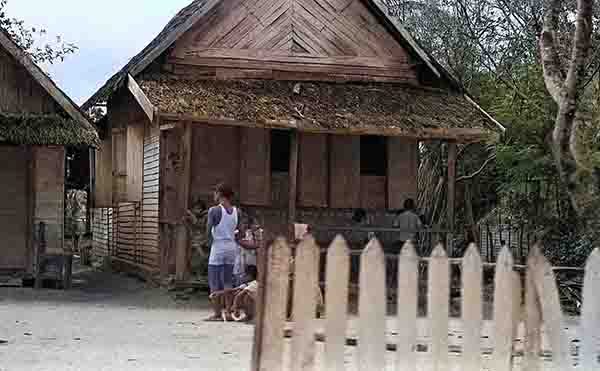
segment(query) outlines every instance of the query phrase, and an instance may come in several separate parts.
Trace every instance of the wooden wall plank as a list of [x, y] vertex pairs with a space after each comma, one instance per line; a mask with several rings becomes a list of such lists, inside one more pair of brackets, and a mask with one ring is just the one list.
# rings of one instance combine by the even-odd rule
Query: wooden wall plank
[[240, 130], [241, 143], [240, 146], [240, 202], [245, 205], [251, 205], [266, 206], [270, 204], [271, 198], [270, 145], [270, 134], [269, 130], [264, 129], [242, 128]]
[[413, 139], [394, 137], [387, 137], [388, 153], [388, 176], [387, 181], [388, 201], [387, 208], [391, 210], [399, 210], [404, 208], [404, 201], [409, 198], [416, 200], [418, 195], [417, 182], [418, 160], [418, 142]]
[[337, 236], [327, 251], [325, 300], [326, 306], [325, 329], [326, 336], [325, 353], [325, 369], [333, 371], [346, 371], [344, 360], [348, 310], [348, 286], [350, 270], [350, 260], [348, 247], [343, 237]]
[[298, 198], [300, 206], [305, 207], [326, 207], [328, 203], [327, 200], [327, 185], [329, 181], [328, 172], [328, 148], [327, 144], [328, 140], [327, 135], [300, 133], [300, 157], [299, 161]]
[[64, 212], [65, 148], [57, 146], [48, 146], [44, 147], [35, 147], [33, 158], [35, 165], [34, 189], [36, 193], [34, 211], [34, 222], [38, 223], [42, 221], [47, 224], [47, 251], [58, 253], [62, 252], [64, 235]]
[[0, 145], [0, 193], [2, 197], [0, 204], [0, 234], [2, 238], [0, 244], [0, 269], [6, 269], [25, 270], [28, 247], [28, 237], [33, 229], [29, 228], [30, 211], [28, 207], [28, 202], [30, 187], [28, 187], [28, 152], [25, 147], [9, 146]]
[[[176, 129], [160, 132], [160, 180], [159, 184], [160, 192], [160, 203], [162, 206], [160, 209], [160, 221], [166, 223], [177, 223], [178, 190], [177, 179], [177, 165], [181, 160], [180, 153], [181, 139], [180, 128], [174, 128]], [[153, 182], [150, 186], [154, 186]]]
[[94, 205], [98, 208], [103, 208], [112, 206], [113, 177], [112, 150], [112, 136], [107, 136], [101, 143], [100, 147], [95, 150], [95, 170]]
[[386, 346], [386, 312], [385, 259], [384, 253], [378, 241], [375, 239], [370, 242], [361, 255], [360, 274], [359, 280], [360, 284], [359, 297], [359, 323], [358, 327], [359, 341], [358, 351], [359, 363], [358, 370], [366, 370], [381, 371], [385, 370], [386, 364], [385, 354]]
[[386, 189], [387, 177], [383, 176], [368, 176], [362, 175], [360, 178], [360, 207], [366, 209], [377, 209], [381, 210], [386, 208]]
[[126, 141], [126, 167], [127, 181], [126, 196], [125, 200], [132, 202], [134, 201], [138, 202], [142, 201], [143, 193], [144, 139], [144, 132], [145, 130], [143, 122], [135, 122], [137, 123], [132, 123], [127, 126]]
[[193, 151], [192, 156], [191, 182], [190, 197], [194, 202], [199, 199], [206, 200], [212, 200], [212, 196], [215, 186], [221, 182], [226, 182], [232, 186], [234, 190], [239, 190], [240, 178], [240, 145], [239, 128], [231, 127], [222, 127], [203, 125], [197, 125], [193, 127], [192, 140], [192, 148], [201, 149]]
[[330, 137], [330, 186], [329, 193], [330, 207], [335, 208], [356, 208], [360, 207], [360, 137], [356, 136], [340, 136], [334, 135]]

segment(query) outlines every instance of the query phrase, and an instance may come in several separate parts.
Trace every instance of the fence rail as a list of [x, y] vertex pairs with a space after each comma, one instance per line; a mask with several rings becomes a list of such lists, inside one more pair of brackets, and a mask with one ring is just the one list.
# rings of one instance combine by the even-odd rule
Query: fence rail
[[[253, 370], [311, 370], [316, 369], [339, 370], [417, 370], [418, 330], [419, 277], [417, 268], [422, 262], [411, 242], [406, 243], [397, 259], [399, 309], [395, 311], [393, 329], [387, 320], [385, 253], [378, 241], [373, 239], [360, 254], [359, 306], [358, 317], [351, 319], [348, 313], [350, 250], [341, 236], [335, 239], [326, 253], [325, 298], [326, 311], [322, 333], [317, 332], [316, 303], [313, 289], [318, 277], [320, 248], [310, 235], [297, 246], [293, 266], [291, 262], [292, 250], [283, 238], [276, 240], [263, 254], [260, 280], [259, 313], [255, 339]], [[516, 266], [510, 249], [503, 248], [497, 258], [494, 280], [493, 324], [487, 334], [492, 345], [485, 358], [482, 349], [490, 348], [483, 345], [483, 306], [484, 302], [483, 271], [484, 267], [478, 246], [471, 244], [462, 259], [449, 259], [444, 248], [440, 243], [427, 260], [427, 312], [428, 334], [427, 354], [431, 370], [439, 371], [452, 369], [476, 371], [542, 370], [542, 346], [551, 353], [551, 359], [543, 358], [558, 370], [572, 370], [573, 365], [553, 269], [537, 247], [532, 248], [527, 262], [525, 280], [515, 270]], [[598, 341], [600, 337], [600, 295], [595, 294], [600, 287], [600, 250], [595, 250], [589, 258], [585, 270], [579, 361], [585, 371], [600, 369]], [[450, 267], [452, 263], [462, 265], [462, 340], [457, 357], [449, 358], [449, 331]], [[286, 317], [290, 288], [289, 273], [292, 268], [295, 274], [292, 305], [293, 324], [287, 323]], [[523, 342], [520, 357], [516, 357], [516, 339], [520, 332]], [[356, 357], [348, 357], [347, 344], [356, 344]], [[351, 323], [355, 324], [357, 339], [348, 339]], [[317, 347], [316, 339], [326, 342], [324, 348]], [[390, 332], [396, 334], [389, 344]], [[390, 359], [389, 349], [394, 351]]]

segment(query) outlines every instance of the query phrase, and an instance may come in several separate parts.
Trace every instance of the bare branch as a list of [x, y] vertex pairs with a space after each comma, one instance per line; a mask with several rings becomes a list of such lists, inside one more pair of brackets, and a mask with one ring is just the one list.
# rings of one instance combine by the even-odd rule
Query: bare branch
[[456, 182], [472, 179], [476, 177], [481, 174], [492, 161], [495, 160], [495, 156], [491, 156], [486, 159], [486, 160], [478, 170], [471, 174], [462, 176], [456, 179]]

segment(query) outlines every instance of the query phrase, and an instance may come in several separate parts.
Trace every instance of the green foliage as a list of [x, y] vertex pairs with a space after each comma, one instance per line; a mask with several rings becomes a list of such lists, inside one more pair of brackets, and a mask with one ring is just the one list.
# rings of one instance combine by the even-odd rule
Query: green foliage
[[54, 43], [46, 43], [40, 46], [37, 41], [47, 36], [47, 30], [27, 26], [24, 21], [14, 18], [9, 17], [6, 13], [6, 7], [9, 0], [0, 0], [0, 31], [5, 31], [13, 41], [23, 49], [27, 53], [28, 53], [35, 63], [53, 63], [57, 61], [64, 61], [65, 57], [76, 52], [78, 48], [74, 43], [64, 42], [60, 36], [56, 36]]

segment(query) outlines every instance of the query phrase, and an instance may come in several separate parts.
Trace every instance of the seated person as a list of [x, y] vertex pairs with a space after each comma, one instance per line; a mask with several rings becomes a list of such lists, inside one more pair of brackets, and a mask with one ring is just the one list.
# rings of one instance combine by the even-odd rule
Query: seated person
[[236, 321], [246, 321], [254, 318], [258, 287], [256, 266], [246, 266], [246, 275], [250, 280], [250, 282], [242, 284], [234, 288], [220, 291], [212, 293], [209, 298], [215, 312], [220, 313], [223, 321], [235, 320]]

